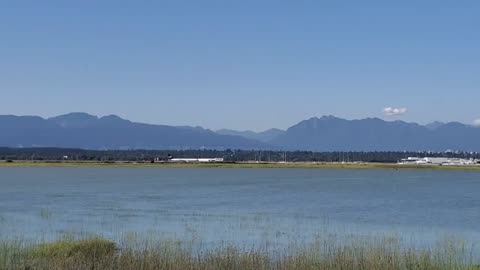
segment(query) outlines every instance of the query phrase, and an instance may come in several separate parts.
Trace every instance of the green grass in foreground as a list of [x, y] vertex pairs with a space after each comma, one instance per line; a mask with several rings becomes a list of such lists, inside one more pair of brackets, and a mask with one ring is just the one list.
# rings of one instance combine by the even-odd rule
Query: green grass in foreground
[[2, 161], [0, 166], [15, 167], [134, 167], [157, 168], [286, 168], [319, 169], [392, 169], [396, 170], [401, 169], [416, 169], [439, 170], [480, 170], [480, 165], [466, 166], [449, 166], [427, 165], [403, 165], [391, 163], [322, 163], [300, 162], [278, 163], [251, 163], [247, 162], [229, 163], [161, 163], [139, 162], [101, 162], [79, 161], [16, 161], [10, 162]]
[[195, 253], [172, 242], [159, 243], [154, 245], [146, 245], [142, 248], [127, 248], [118, 249], [115, 243], [101, 238], [80, 240], [63, 240], [51, 243], [42, 243], [34, 245], [26, 245], [19, 242], [0, 242], [0, 269], [30, 269], [51, 270], [70, 269], [74, 270], [109, 269], [180, 270], [303, 270], [311, 269], [341, 270], [415, 270], [439, 270], [448, 269], [471, 270], [480, 268], [472, 264], [466, 257], [466, 248], [448, 242], [437, 248], [425, 251], [403, 248], [395, 241], [387, 240], [376, 243], [357, 243], [341, 246], [327, 241], [318, 243], [309, 248], [296, 251], [287, 255], [272, 256], [270, 252], [258, 250], [244, 251], [230, 247], [220, 248], [215, 250]]

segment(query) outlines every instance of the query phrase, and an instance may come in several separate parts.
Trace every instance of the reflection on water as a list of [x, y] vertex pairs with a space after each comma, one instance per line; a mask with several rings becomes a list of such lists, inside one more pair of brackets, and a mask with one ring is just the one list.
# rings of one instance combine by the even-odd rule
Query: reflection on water
[[289, 243], [306, 244], [313, 242], [317, 236], [339, 235], [345, 238], [378, 235], [395, 235], [407, 242], [424, 245], [435, 242], [440, 236], [453, 235], [469, 240], [473, 243], [480, 242], [480, 172], [409, 170], [261, 169], [209, 169], [193, 168], [189, 169], [121, 168], [0, 168], [0, 238], [53, 239], [63, 234], [95, 234], [119, 240], [129, 234], [151, 238], [198, 242], [205, 246], [227, 243], [243, 246], [282, 245]]

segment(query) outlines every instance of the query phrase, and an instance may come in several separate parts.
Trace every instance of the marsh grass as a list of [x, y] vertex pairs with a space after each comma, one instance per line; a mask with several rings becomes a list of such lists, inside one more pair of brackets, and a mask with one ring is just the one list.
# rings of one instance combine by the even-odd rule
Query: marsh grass
[[402, 247], [399, 241], [389, 238], [378, 241], [354, 241], [347, 244], [340, 244], [330, 239], [320, 240], [308, 247], [293, 249], [281, 252], [274, 252], [264, 249], [243, 250], [230, 246], [220, 247], [215, 249], [194, 251], [175, 241], [161, 241], [142, 244], [134, 239], [127, 240], [131, 243], [122, 247], [109, 240], [98, 238], [76, 240], [72, 239], [64, 239], [49, 243], [26, 244], [18, 241], [0, 243], [0, 269], [74, 269], [79, 270], [104, 269], [108, 270], [119, 269], [201, 270], [304, 270], [308, 269], [343, 270], [437, 270], [450, 269], [469, 270], [478, 269], [464, 244], [455, 240], [444, 241], [435, 248], [422, 250]]
[[114, 255], [116, 248], [115, 243], [104, 239], [96, 238], [91, 239], [77, 240], [63, 240], [50, 243], [46, 243], [34, 246], [29, 252], [34, 258], [46, 258], [50, 259], [75, 257], [76, 256], [88, 259], [92, 259]]

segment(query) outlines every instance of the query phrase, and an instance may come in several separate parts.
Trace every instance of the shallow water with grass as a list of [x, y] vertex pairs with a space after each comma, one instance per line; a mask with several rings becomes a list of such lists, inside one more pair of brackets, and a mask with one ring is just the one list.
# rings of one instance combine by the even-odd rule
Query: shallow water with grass
[[57, 240], [62, 237], [87, 238], [94, 236], [112, 240], [120, 246], [144, 246], [145, 242], [172, 241], [197, 250], [211, 250], [221, 247], [233, 247], [241, 249], [288, 250], [308, 247], [326, 239], [334, 239], [337, 244], [367, 241], [374, 239], [394, 239], [403, 246], [428, 249], [447, 239], [460, 243], [477, 255], [480, 242], [480, 172], [472, 171], [401, 170], [279, 169], [166, 168], [107, 168], [103, 167], [55, 168], [1, 167], [0, 172], [0, 239], [33, 243]]

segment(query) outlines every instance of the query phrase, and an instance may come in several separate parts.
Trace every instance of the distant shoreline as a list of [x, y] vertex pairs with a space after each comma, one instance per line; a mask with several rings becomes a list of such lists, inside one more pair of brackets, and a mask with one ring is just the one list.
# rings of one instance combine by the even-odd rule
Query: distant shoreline
[[0, 167], [118, 167], [151, 168], [253, 168], [267, 168], [316, 169], [389, 169], [393, 170], [406, 169], [435, 170], [455, 170], [480, 171], [480, 165], [450, 165], [446, 166], [434, 165], [408, 165], [392, 163], [353, 163], [303, 162], [273, 163], [261, 162], [263, 163], [251, 162], [241, 162], [229, 163], [225, 162], [213, 163], [192, 163], [162, 162], [155, 163], [145, 162], [111, 161], [113, 162], [85, 161], [35, 161], [15, 160], [10, 162], [4, 161], [0, 161]]

